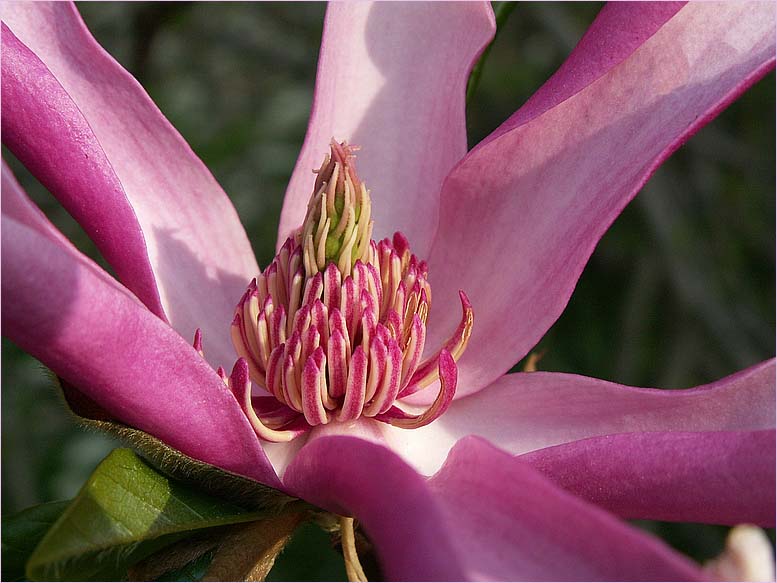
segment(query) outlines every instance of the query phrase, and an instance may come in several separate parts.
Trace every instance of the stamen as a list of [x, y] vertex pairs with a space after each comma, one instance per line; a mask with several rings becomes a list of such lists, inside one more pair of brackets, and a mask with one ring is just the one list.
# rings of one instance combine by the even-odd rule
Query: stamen
[[413, 316], [413, 320], [409, 332], [409, 340], [403, 353], [402, 375], [400, 384], [404, 387], [411, 372], [415, 371], [421, 358], [425, 344], [426, 328], [419, 315], [417, 313]]
[[474, 319], [472, 307], [465, 293], [460, 290], [460, 298], [462, 305], [462, 319], [460, 325], [438, 353], [423, 362], [410, 380], [408, 387], [400, 393], [399, 398], [411, 395], [424, 388], [436, 380], [437, 376], [435, 369], [437, 362], [443, 351], [449, 352], [455, 362], [463, 353], [470, 338]]
[[346, 345], [344, 337], [339, 331], [335, 330], [331, 334], [329, 341], [327, 356], [328, 364], [328, 373], [330, 381], [329, 393], [334, 400], [345, 395], [345, 391], [347, 376], [347, 360]]
[[239, 313], [236, 314], [231, 327], [231, 339], [239, 357], [246, 360], [250, 369], [250, 375], [252, 379], [260, 385], [265, 386], [263, 371], [260, 368], [255, 353], [252, 353], [248, 345], [246, 330], [250, 329], [250, 325], [243, 321], [243, 316]]
[[440, 354], [438, 363], [440, 390], [437, 397], [430, 407], [423, 413], [419, 415], [408, 414], [394, 405], [384, 414], [377, 416], [376, 419], [404, 429], [415, 429], [429, 424], [443, 414], [451, 404], [455, 393], [457, 381], [457, 369], [453, 357], [444, 349]]
[[[465, 292], [460, 292], [463, 319], [455, 332], [436, 354], [422, 361], [426, 340], [426, 325], [432, 297], [427, 277], [428, 265], [411, 254], [409, 241], [400, 233], [376, 243], [370, 239], [372, 230], [370, 193], [355, 173], [353, 147], [334, 142], [318, 173], [303, 225], [283, 246], [271, 264], [251, 282], [237, 307], [231, 330], [232, 341], [240, 358], [230, 378], [223, 374], [260, 438], [271, 441], [286, 441], [304, 429], [333, 422], [351, 422], [363, 416], [409, 430], [431, 423], [446, 411], [454, 396], [457, 378], [456, 361], [467, 346], [473, 323], [473, 311]], [[396, 405], [397, 401], [440, 379], [439, 393], [429, 409], [418, 415], [409, 414]], [[249, 377], [273, 396], [251, 398]], [[195, 347], [201, 346], [201, 335], [195, 337]]]
[[319, 346], [315, 351], [307, 360], [304, 367], [302, 382], [302, 405], [303, 413], [307, 422], [312, 426], [324, 424], [328, 423], [330, 419], [328, 412], [325, 408], [321, 400], [322, 385], [325, 386], [324, 373], [325, 358], [322, 350]]
[[236, 362], [228, 381], [228, 386], [240, 403], [258, 437], [267, 441], [280, 442], [290, 441], [299, 435], [303, 430], [275, 430], [268, 427], [260, 420], [254, 409], [251, 399], [251, 385], [248, 365], [245, 359], [241, 358]]
[[350, 365], [349, 375], [347, 380], [345, 396], [341, 409], [337, 417], [338, 421], [349, 421], [357, 419], [361, 414], [364, 405], [365, 397], [365, 389], [367, 374], [367, 357], [361, 345], [357, 346], [354, 350]]

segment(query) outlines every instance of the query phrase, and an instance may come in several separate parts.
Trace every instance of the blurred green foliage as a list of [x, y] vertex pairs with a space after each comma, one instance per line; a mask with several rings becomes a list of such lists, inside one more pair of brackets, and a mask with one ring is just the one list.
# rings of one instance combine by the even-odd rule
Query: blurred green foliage
[[[537, 347], [545, 353], [539, 368], [590, 375], [632, 385], [682, 388], [711, 381], [774, 355], [775, 313], [775, 78], [772, 72], [666, 162], [600, 242], [564, 314]], [[271, 261], [284, 190], [303, 140], [312, 96], [324, 5], [317, 3], [88, 3], [78, 4], [85, 20], [99, 41], [143, 84], [155, 102], [201, 157], [234, 202], [262, 266]], [[72, 497], [101, 458], [114, 446], [108, 439], [77, 429], [58, 399], [43, 367], [4, 338], [2, 380], [2, 501], [4, 514], [41, 502]], [[575, 45], [601, 6], [597, 3], [520, 3], [493, 46], [467, 113], [470, 145], [476, 144], [509, 116], [551, 75]], [[308, 526], [282, 558], [273, 579], [341, 577], [323, 533]], [[642, 523], [694, 557], [706, 558], [719, 552], [726, 528]], [[96, 252], [82, 231], [33, 178], [4, 151], [25, 188], [68, 237], [92, 255]], [[311, 545], [325, 549], [323, 563], [304, 563], [299, 549]]]

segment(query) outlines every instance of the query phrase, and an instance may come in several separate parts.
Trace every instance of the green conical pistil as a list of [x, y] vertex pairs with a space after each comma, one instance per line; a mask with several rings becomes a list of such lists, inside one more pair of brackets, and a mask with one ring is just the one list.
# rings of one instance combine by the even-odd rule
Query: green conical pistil
[[343, 237], [337, 237], [331, 234], [327, 236], [325, 247], [325, 254], [326, 262], [336, 261], [338, 257], [341, 248], [343, 244]]
[[329, 262], [335, 263], [344, 276], [349, 275], [357, 260], [367, 261], [370, 250], [371, 227], [369, 194], [364, 184], [358, 180], [353, 163], [352, 148], [345, 143], [337, 144], [333, 142], [330, 156], [327, 156], [318, 172], [316, 183], [317, 190], [313, 194], [305, 220], [298, 236], [298, 242], [303, 245], [305, 270], [308, 278], [325, 269]]

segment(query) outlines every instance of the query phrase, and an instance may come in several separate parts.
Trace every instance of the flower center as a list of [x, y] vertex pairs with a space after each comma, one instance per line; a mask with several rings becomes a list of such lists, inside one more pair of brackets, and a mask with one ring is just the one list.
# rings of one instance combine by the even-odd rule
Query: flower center
[[[426, 263], [411, 253], [406, 237], [396, 232], [392, 240], [372, 241], [371, 203], [368, 190], [355, 173], [353, 147], [332, 141], [330, 152], [319, 169], [303, 225], [285, 243], [270, 265], [250, 285], [238, 304], [232, 326], [232, 340], [240, 359], [228, 381], [259, 437], [271, 441], [288, 441], [313, 426], [367, 417], [410, 430], [431, 423], [449, 407], [456, 389], [457, 371], [455, 362], [466, 348], [473, 322], [472, 308], [464, 292], [460, 292], [463, 314], [461, 324], [441, 349], [422, 360], [431, 296]], [[394, 403], [440, 379], [440, 390], [433, 404], [421, 414], [408, 414]], [[251, 397], [251, 380], [273, 396]]]

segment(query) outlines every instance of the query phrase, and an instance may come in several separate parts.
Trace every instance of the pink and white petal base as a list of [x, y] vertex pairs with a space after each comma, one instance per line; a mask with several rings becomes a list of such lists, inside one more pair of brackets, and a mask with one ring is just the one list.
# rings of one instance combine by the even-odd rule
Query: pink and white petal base
[[700, 580], [701, 570], [657, 540], [623, 524], [605, 512], [555, 487], [529, 466], [475, 437], [462, 440], [452, 451], [443, 469], [428, 482], [386, 447], [349, 436], [331, 436], [315, 439], [302, 449], [283, 477], [288, 490], [335, 513], [355, 516], [375, 544], [384, 575], [389, 580]]
[[[233, 306], [258, 270], [251, 247], [232, 204], [204, 165], [157, 108], [137, 81], [98, 45], [84, 25], [73, 4], [60, 2], [3, 2], [2, 19], [12, 32], [42, 63], [33, 75], [24, 71], [32, 59], [11, 63], [15, 76], [6, 76], [6, 53], [3, 58], [3, 140], [12, 137], [6, 128], [15, 128], [9, 147], [76, 216], [130, 289], [138, 293], [151, 309], [160, 313], [152, 299], [154, 287], [169, 322], [184, 338], [191, 339], [197, 327], [202, 329], [205, 356], [214, 366], [233, 362], [234, 356], [228, 335]], [[17, 85], [19, 106], [27, 113], [23, 116], [6, 109], [6, 91]], [[33, 91], [39, 85], [52, 91]]]
[[286, 193], [278, 236], [278, 248], [302, 222], [313, 185], [312, 169], [317, 169], [333, 137], [361, 147], [359, 154], [360, 175], [372, 191], [376, 241], [399, 230], [407, 236], [416, 255], [426, 258], [437, 224], [440, 187], [449, 170], [466, 154], [465, 91], [470, 70], [495, 32], [494, 17], [488, 2], [412, 3], [330, 3], [327, 12], [319, 59], [314, 100], [307, 135]]
[[2, 293], [4, 301], [15, 308], [2, 310], [2, 332], [25, 350], [40, 360], [116, 419], [153, 435], [189, 456], [276, 487], [279, 481], [240, 407], [220, 378], [192, 346], [141, 304], [137, 299], [90, 260], [76, 251], [3, 214], [2, 221]]
[[743, 523], [757, 524], [764, 527], [774, 527], [775, 521], [775, 430], [756, 431], [676, 432], [622, 434], [591, 438], [540, 450], [523, 455], [519, 459], [533, 466], [560, 487], [624, 518], [736, 525]]
[[443, 416], [431, 425], [407, 432], [385, 429], [373, 438], [384, 441], [421, 472], [429, 476], [437, 471], [455, 442], [468, 435], [479, 435], [503, 450], [516, 455], [593, 437], [624, 433], [661, 432], [705, 432], [773, 430], [775, 426], [775, 360], [770, 360], [710, 384], [691, 389], [671, 390], [636, 388], [572, 374], [540, 372], [505, 375], [485, 390], [454, 402]]
[[[435, 347], [456, 324], [456, 290], [465, 286], [477, 317], [469, 348], [461, 359], [458, 399], [481, 389], [508, 370], [542, 337], [564, 308], [584, 266], [604, 232], [666, 157], [775, 65], [775, 3], [688, 3], [652, 34], [658, 24], [677, 7], [666, 6], [667, 14], [647, 18], [647, 33], [636, 24], [638, 44], [628, 40], [626, 51], [613, 50], [610, 38], [614, 21], [640, 21], [643, 10], [656, 11], [652, 4], [615, 3], [591, 29], [579, 49], [593, 63], [592, 70], [566, 67], [527, 106], [527, 113], [518, 112], [495, 137], [476, 148], [450, 173], [442, 189], [440, 225], [429, 259], [429, 279], [436, 295], [427, 343]], [[416, 402], [429, 402], [434, 396], [425, 391], [410, 398]], [[585, 60], [574, 53], [572, 59], [578, 64]]]

